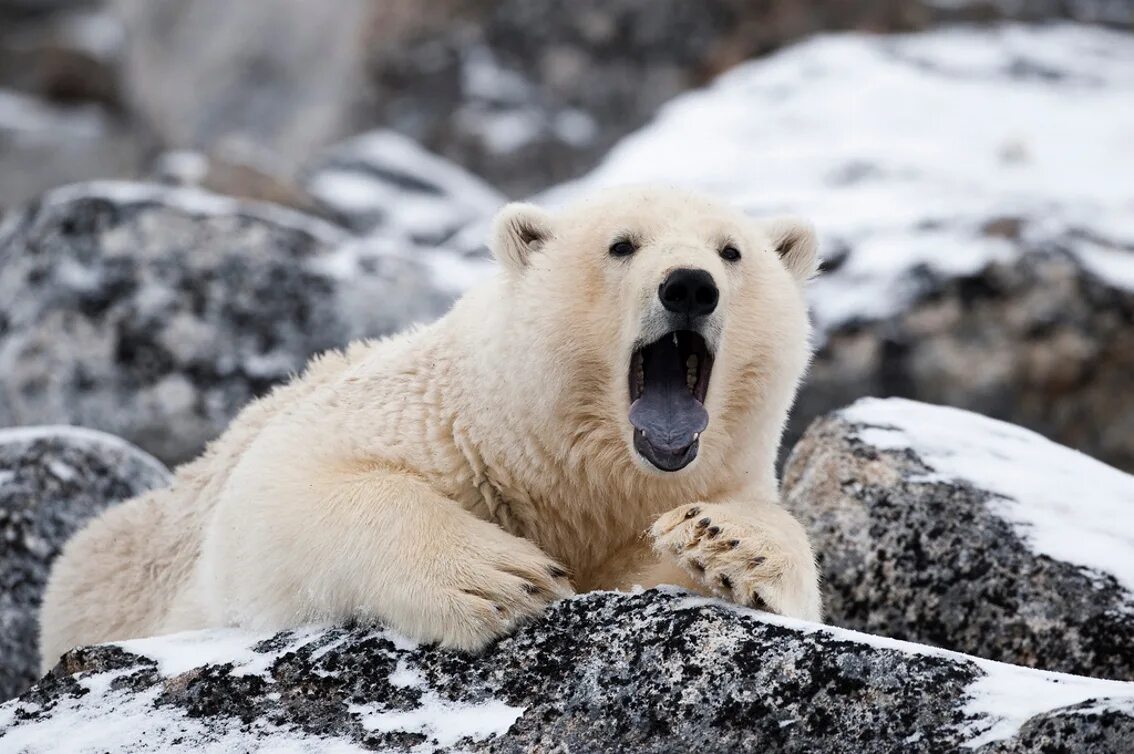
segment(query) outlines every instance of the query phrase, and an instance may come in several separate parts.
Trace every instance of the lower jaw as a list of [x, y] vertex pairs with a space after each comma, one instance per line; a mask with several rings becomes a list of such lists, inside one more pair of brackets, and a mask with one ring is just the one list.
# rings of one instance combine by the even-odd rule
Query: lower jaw
[[640, 432], [634, 431], [634, 447], [639, 456], [657, 470], [669, 473], [678, 471], [689, 465], [697, 456], [699, 448], [699, 439], [683, 449], [671, 452], [657, 449], [650, 445]]

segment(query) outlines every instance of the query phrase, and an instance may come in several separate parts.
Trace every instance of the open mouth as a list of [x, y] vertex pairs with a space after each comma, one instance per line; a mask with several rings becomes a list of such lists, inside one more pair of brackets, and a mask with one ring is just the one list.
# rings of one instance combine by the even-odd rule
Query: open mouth
[[629, 376], [630, 406], [629, 419], [634, 428], [634, 446], [638, 453], [658, 469], [671, 472], [682, 469], [694, 460], [698, 451], [700, 433], [707, 427], [709, 417], [704, 405], [713, 363], [712, 356], [703, 337], [696, 332], [682, 330], [668, 333], [656, 341], [636, 350], [631, 357]]

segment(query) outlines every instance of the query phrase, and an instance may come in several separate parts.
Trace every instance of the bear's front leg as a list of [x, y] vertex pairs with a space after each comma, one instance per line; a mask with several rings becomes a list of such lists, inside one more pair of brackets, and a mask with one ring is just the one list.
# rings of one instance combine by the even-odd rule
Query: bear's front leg
[[306, 484], [288, 484], [282, 468], [268, 483], [233, 496], [212, 527], [206, 549], [205, 602], [214, 608], [212, 621], [274, 631], [315, 621], [376, 620], [413, 639], [469, 651], [477, 651], [521, 622], [540, 613], [551, 601], [574, 594], [565, 569], [530, 541], [515, 536], [469, 512], [416, 477], [396, 473], [324, 469], [306, 474]]
[[822, 617], [817, 567], [806, 532], [793, 516], [777, 504], [749, 502], [690, 503], [662, 515], [650, 530], [654, 550], [661, 559], [660, 568], [676, 565], [699, 590], [747, 606], [758, 607], [788, 616], [817, 621]]

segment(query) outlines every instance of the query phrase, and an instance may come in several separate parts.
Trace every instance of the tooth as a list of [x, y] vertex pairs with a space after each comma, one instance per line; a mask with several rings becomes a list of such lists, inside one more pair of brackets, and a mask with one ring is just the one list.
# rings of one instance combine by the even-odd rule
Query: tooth
[[699, 439], [700, 433], [698, 432], [693, 434], [693, 442], [695, 442]]
[[676, 348], [678, 345], [678, 338], [675, 330], [672, 335], [673, 339], [673, 343]]
[[691, 392], [695, 390], [698, 374], [698, 360], [697, 355], [693, 354], [688, 357], [686, 362], [687, 372], [687, 387]]

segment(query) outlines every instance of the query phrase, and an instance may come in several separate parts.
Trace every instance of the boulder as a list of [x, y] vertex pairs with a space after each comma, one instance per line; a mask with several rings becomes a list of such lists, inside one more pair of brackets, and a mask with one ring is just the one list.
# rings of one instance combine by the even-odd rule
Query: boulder
[[763, 3], [723, 0], [695, 3], [665, 0], [644, 4], [635, 0], [555, 0], [534, 6], [521, 0], [492, 3], [464, 0], [429, 3], [338, 0], [334, 14], [303, 0], [235, 4], [221, 0], [116, 0], [114, 6], [128, 30], [124, 88], [131, 110], [154, 129], [165, 146], [207, 151], [233, 139], [271, 148], [297, 166], [316, 149], [377, 126], [397, 130], [486, 179], [510, 195], [524, 195], [578, 175], [593, 166], [620, 137], [646, 123], [663, 103], [742, 61], [816, 32], [836, 29], [909, 30], [951, 21], [985, 21], [1008, 17], [1035, 19], [1070, 18], [1127, 26], [1134, 24], [1134, 11], [1128, 3], [1105, 0], [1000, 2], [989, 0], [951, 2], [888, 0], [852, 4], [841, 0]]
[[112, 504], [168, 483], [169, 473], [157, 460], [118, 438], [92, 430], [59, 426], [0, 429], [0, 700], [7, 700], [24, 691], [39, 677], [38, 634], [38, 610], [51, 565], [68, 538], [94, 516]]
[[1055, 444], [1028, 430], [961, 410], [898, 399], [865, 399], [815, 422], [794, 449], [784, 472], [784, 501], [807, 525], [820, 560], [827, 620], [838, 625], [943, 647], [995, 660], [1098, 677], [1134, 681], [1134, 478], [1080, 453]]
[[[541, 197], [553, 205], [605, 186], [642, 182], [665, 182], [717, 192], [758, 216], [791, 213], [810, 218], [819, 230], [825, 271], [809, 287], [820, 350], [799, 399], [788, 446], [812, 419], [864, 395], [899, 396], [952, 404], [1018, 423], [1126, 469], [1134, 467], [1134, 225], [1128, 221], [1134, 202], [1134, 151], [1122, 147], [1134, 121], [1128, 93], [1134, 80], [1130, 35], [1075, 25], [1044, 27], [1007, 25], [991, 29], [961, 28], [898, 36], [826, 35], [731, 70], [704, 90], [683, 95], [664, 107], [655, 121], [624, 140], [588, 175]], [[1084, 145], [1072, 167], [1065, 161], [1068, 143]], [[712, 133], [704, 148], [688, 148]]]
[[268, 637], [221, 629], [73, 650], [35, 689], [0, 707], [0, 733], [8, 747], [27, 752], [53, 751], [62, 739], [76, 752], [109, 750], [160, 751], [238, 750], [438, 752], [620, 751], [627, 752], [943, 752], [967, 747], [986, 753], [1057, 751], [1120, 754], [1134, 735], [1134, 684], [1045, 673], [807, 623], [789, 621], [676, 592], [653, 590], [635, 594], [597, 593], [559, 602], [540, 619], [474, 657], [415, 645], [394, 634], [375, 629], [310, 627]]
[[136, 444], [172, 465], [192, 457], [223, 429], [244, 404], [301, 369], [311, 355], [365, 336], [379, 336], [437, 316], [449, 306], [466, 268], [456, 256], [416, 250], [399, 239], [379, 235], [363, 244], [325, 221], [270, 205], [237, 201], [194, 190], [121, 183], [97, 183], [55, 189], [25, 211], [11, 214], [0, 228], [0, 425], [71, 423], [107, 430]]
[[[926, 268], [911, 270], [905, 279], [916, 292], [901, 310], [875, 320], [846, 321], [829, 329], [814, 360], [789, 428], [789, 444], [803, 432], [809, 421], [865, 395], [896, 396], [960, 407], [1020, 424], [1126, 470], [1134, 470], [1134, 298], [1134, 252], [1105, 241], [1065, 238], [1005, 261], [995, 261], [969, 274], [940, 274]], [[1113, 273], [1088, 254], [1096, 251], [1114, 258]]]
[[304, 183], [308, 192], [321, 204], [324, 211], [351, 230], [362, 233], [372, 233], [378, 228], [384, 233], [404, 235], [415, 243], [430, 246], [444, 244], [459, 230], [475, 222], [488, 220], [508, 199], [481, 180], [452, 163], [428, 152], [411, 140], [393, 131], [377, 130], [360, 135], [325, 150], [306, 167]]

